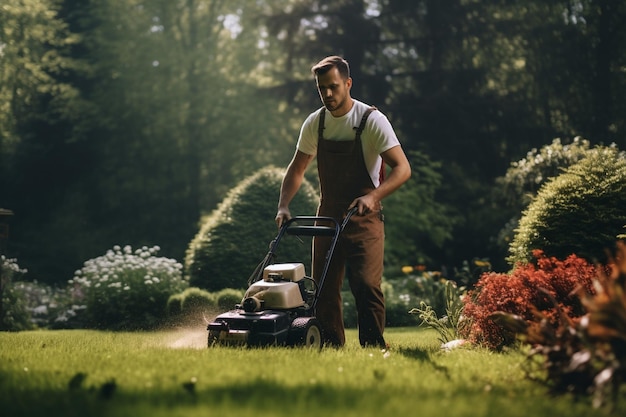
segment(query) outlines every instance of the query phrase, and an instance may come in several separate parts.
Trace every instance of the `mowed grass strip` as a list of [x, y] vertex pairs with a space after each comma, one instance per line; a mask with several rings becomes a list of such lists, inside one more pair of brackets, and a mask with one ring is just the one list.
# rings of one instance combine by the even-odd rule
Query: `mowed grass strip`
[[5, 416], [238, 416], [361, 416], [469, 416], [545, 416], [566, 415], [570, 417], [595, 415], [600, 412], [591, 408], [588, 400], [575, 401], [568, 397], [551, 398], [543, 387], [526, 379], [522, 368], [523, 356], [520, 352], [495, 353], [477, 348], [459, 348], [449, 352], [440, 351], [435, 331], [418, 328], [388, 329], [387, 338], [391, 345], [389, 352], [358, 347], [356, 330], [348, 330], [348, 343], [344, 349], [324, 349], [320, 352], [297, 348], [274, 348], [254, 349], [219, 347], [206, 349], [206, 331], [202, 328], [141, 333], [119, 333], [77, 330], [67, 331], [38, 331], [0, 334], [0, 409]]

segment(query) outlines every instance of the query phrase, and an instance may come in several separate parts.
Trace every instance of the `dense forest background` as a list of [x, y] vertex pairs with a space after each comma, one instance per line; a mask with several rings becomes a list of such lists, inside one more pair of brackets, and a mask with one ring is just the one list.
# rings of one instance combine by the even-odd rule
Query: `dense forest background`
[[[446, 210], [429, 210], [418, 196], [393, 199], [393, 204], [404, 204], [407, 218], [390, 221], [420, 221], [426, 225], [443, 220], [429, 217], [446, 213], [450, 232], [440, 236], [415, 236], [420, 248], [414, 259], [397, 260], [408, 263], [427, 261], [429, 268], [454, 267], [473, 257], [489, 258], [497, 269], [506, 251], [496, 237], [520, 208], [507, 205], [499, 195], [496, 178], [503, 176], [511, 163], [558, 137], [564, 144], [581, 135], [593, 144], [613, 144], [626, 149], [626, 2], [615, 0], [145, 0], [4, 0], [0, 9], [0, 208], [11, 210], [10, 235], [5, 250], [29, 271], [30, 276], [44, 282], [65, 282], [82, 263], [116, 245], [160, 245], [162, 255], [181, 260], [203, 214], [210, 213], [239, 181], [266, 165], [286, 166], [292, 156], [301, 121], [320, 104], [309, 67], [326, 55], [341, 54], [352, 64], [353, 97], [378, 107], [390, 119], [414, 165], [415, 177], [430, 178], [431, 167], [440, 175], [434, 200]], [[423, 234], [436, 233], [422, 226]]]

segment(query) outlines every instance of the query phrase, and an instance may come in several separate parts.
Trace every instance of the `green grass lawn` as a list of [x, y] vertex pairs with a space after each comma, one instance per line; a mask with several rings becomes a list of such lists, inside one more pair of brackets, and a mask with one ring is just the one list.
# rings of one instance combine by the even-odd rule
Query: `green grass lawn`
[[[358, 347], [356, 331], [348, 330], [346, 348], [317, 351], [288, 348], [249, 349], [220, 347], [207, 349], [205, 329], [199, 328], [145, 333], [120, 333], [89, 331], [38, 331], [15, 333], [0, 333], [0, 413], [4, 416], [186, 416], [232, 416], [243, 417], [282, 416], [357, 416], [361, 417], [414, 416], [477, 417], [482, 416], [585, 417], [610, 414], [590, 407], [588, 398], [576, 401], [569, 397], [550, 398], [543, 386], [525, 379], [522, 368], [523, 356], [518, 352], [497, 353], [475, 348], [461, 348], [448, 352], [440, 351], [435, 331], [415, 328], [388, 329], [386, 336], [391, 345], [390, 353]], [[625, 405], [620, 403], [612, 415], [624, 415]]]

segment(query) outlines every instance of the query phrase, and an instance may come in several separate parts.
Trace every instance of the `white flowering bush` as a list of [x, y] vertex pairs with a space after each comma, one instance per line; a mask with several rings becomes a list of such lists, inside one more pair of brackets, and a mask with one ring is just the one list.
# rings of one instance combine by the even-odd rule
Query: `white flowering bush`
[[24, 294], [16, 288], [13, 282], [14, 277], [18, 276], [27, 272], [26, 270], [19, 267], [16, 259], [8, 258], [4, 255], [0, 255], [0, 330], [17, 331], [31, 329], [33, 326], [31, 322]]
[[77, 304], [73, 298], [71, 290], [67, 288], [60, 288], [35, 281], [16, 281], [12, 284], [15, 290], [22, 294], [26, 309], [29, 315], [31, 323], [37, 327], [58, 329], [65, 328], [80, 328], [84, 326], [82, 320], [85, 316], [81, 314], [87, 307], [83, 304]]
[[115, 246], [104, 255], [87, 261], [81, 269], [76, 272], [74, 278], [69, 281], [75, 300], [86, 305], [87, 324], [91, 327], [113, 329], [149, 329], [159, 325], [166, 315], [166, 304], [169, 297], [184, 290], [188, 285], [182, 274], [182, 264], [173, 259], [155, 256], [160, 249], [157, 245], [151, 248], [143, 247], [134, 251], [130, 246]]

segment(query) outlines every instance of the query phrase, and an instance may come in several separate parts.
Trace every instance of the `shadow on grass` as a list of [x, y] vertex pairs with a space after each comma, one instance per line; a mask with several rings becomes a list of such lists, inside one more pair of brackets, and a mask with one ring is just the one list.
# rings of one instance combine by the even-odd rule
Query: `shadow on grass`
[[374, 402], [374, 398], [368, 398], [368, 390], [354, 387], [339, 388], [315, 382], [303, 385], [286, 386], [261, 378], [255, 378], [248, 381], [222, 386], [197, 386], [193, 384], [185, 383], [171, 389], [129, 390], [122, 386], [111, 389], [115, 382], [108, 382], [98, 387], [89, 386], [69, 388], [65, 390], [10, 389], [10, 396], [0, 398], [0, 407], [3, 411], [2, 415], [12, 416], [47, 417], [55, 416], [74, 417], [92, 417], [128, 415], [130, 410], [139, 410], [137, 417], [152, 415], [151, 411], [167, 409], [173, 411], [178, 407], [182, 409], [199, 408], [214, 412], [225, 411], [234, 412], [239, 409], [251, 409], [272, 410], [279, 406], [282, 410], [278, 415], [291, 415], [313, 410], [317, 416], [339, 409], [350, 409], [358, 402]]
[[435, 370], [444, 374], [447, 379], [450, 379], [449, 371], [447, 367], [439, 365], [433, 360], [431, 355], [434, 351], [432, 349], [414, 348], [402, 348], [398, 350], [400, 354], [407, 357], [429, 365]]

